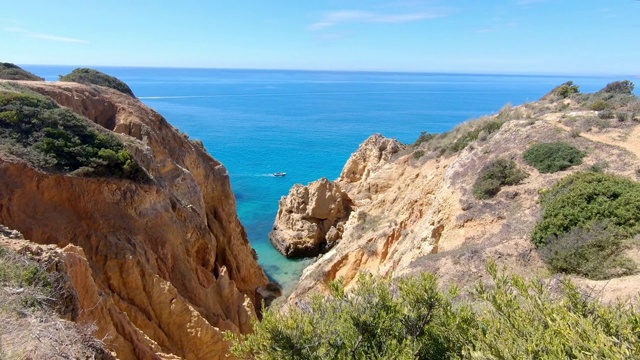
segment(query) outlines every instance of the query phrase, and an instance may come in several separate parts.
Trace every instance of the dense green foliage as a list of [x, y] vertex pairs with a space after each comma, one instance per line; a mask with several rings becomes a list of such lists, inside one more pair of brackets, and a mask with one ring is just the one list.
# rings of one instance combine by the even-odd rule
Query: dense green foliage
[[640, 183], [615, 175], [589, 172], [574, 174], [560, 181], [555, 187], [543, 194], [541, 202], [544, 210], [542, 219], [536, 226], [533, 233], [533, 241], [539, 247], [544, 259], [555, 271], [576, 274], [596, 279], [600, 279], [629, 274], [635, 271], [636, 265], [623, 255], [630, 244], [628, 239], [640, 232]]
[[605, 93], [626, 94], [632, 94], [634, 89], [634, 83], [628, 80], [621, 81], [616, 81], [608, 84], [600, 91]]
[[570, 95], [574, 94], [579, 93], [579, 89], [578, 85], [574, 84], [573, 81], [567, 81], [569, 82], [564, 83], [552, 90], [553, 94], [563, 98], [568, 98]]
[[572, 166], [581, 164], [585, 155], [586, 154], [569, 144], [562, 142], [554, 142], [550, 143], [537, 143], [530, 146], [523, 154], [525, 161], [542, 173], [551, 173], [564, 170]]
[[241, 358], [252, 359], [568, 359], [594, 358], [626, 359], [640, 351], [640, 315], [637, 311], [619, 306], [608, 306], [584, 299], [570, 282], [564, 283], [562, 294], [554, 295], [538, 280], [527, 281], [517, 276], [506, 276], [499, 273], [493, 263], [488, 269], [493, 279], [492, 286], [478, 285], [474, 292], [463, 298], [456, 298], [456, 291], [443, 292], [438, 289], [434, 275], [424, 273], [418, 277], [401, 279], [397, 283], [365, 277], [351, 293], [346, 294], [340, 285], [333, 284], [331, 296], [314, 298], [310, 304], [282, 312], [265, 310], [263, 322], [255, 324], [254, 333], [239, 337], [230, 335], [235, 341], [232, 351]]
[[500, 158], [484, 166], [479, 175], [473, 187], [473, 194], [478, 199], [487, 199], [495, 196], [500, 190], [502, 186], [509, 185], [514, 185], [519, 183], [529, 175], [526, 172], [517, 167], [516, 163], [512, 160]]
[[131, 96], [134, 97], [134, 94], [127, 84], [116, 78], [93, 69], [83, 68], [77, 68], [69, 74], [64, 76], [60, 76], [60, 81], [75, 82], [90, 85], [95, 85], [107, 87], [114, 89]]
[[0, 62], [0, 79], [11, 80], [17, 80], [40, 81], [44, 81], [44, 79], [29, 72], [11, 63]]
[[100, 176], [143, 180], [147, 176], [120, 141], [112, 134], [67, 109], [58, 107], [51, 99], [35, 94], [25, 92], [21, 93], [5, 91], [0, 91], [0, 151], [16, 156], [41, 169], [65, 172], [73, 172], [77, 175]]

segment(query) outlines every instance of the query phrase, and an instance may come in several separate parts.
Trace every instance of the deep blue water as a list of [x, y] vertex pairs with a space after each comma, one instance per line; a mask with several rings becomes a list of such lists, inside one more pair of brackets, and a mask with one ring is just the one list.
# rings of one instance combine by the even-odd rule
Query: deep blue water
[[[172, 124], [193, 138], [201, 139], [211, 154], [225, 164], [229, 171], [237, 199], [239, 216], [266, 272], [285, 286], [295, 281], [308, 261], [289, 261], [272, 248], [268, 236], [277, 212], [279, 199], [296, 183], [306, 184], [321, 177], [336, 179], [347, 159], [370, 134], [379, 133], [411, 144], [423, 130], [431, 133], [447, 131], [465, 120], [496, 112], [507, 103], [515, 105], [537, 100], [554, 87], [568, 80], [574, 80], [583, 92], [597, 91], [609, 82], [624, 79], [617, 77], [486, 75], [462, 74], [329, 72], [290, 71], [96, 67], [126, 82], [143, 102], [160, 112]], [[24, 66], [24, 68], [50, 80], [57, 80], [58, 76], [69, 73], [75, 66]], [[286, 172], [287, 176], [280, 179], [269, 175], [275, 172]]]

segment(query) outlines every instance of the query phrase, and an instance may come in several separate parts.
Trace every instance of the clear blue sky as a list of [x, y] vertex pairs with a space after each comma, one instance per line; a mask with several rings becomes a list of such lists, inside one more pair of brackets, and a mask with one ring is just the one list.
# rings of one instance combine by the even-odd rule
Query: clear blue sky
[[0, 61], [22, 64], [237, 68], [408, 71], [449, 72], [640, 75], [640, 0], [511, 0], [499, 1], [477, 0], [386, 0], [351, 1], [325, 0], [126, 0], [93, 1], [87, 0], [3, 0], [0, 15]]

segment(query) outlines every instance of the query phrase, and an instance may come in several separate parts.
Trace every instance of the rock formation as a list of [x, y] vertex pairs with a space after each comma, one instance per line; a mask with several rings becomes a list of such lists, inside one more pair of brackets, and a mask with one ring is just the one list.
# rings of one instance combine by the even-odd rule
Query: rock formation
[[[545, 271], [545, 266], [531, 241], [531, 232], [540, 215], [539, 190], [551, 187], [559, 179], [573, 172], [587, 170], [596, 164], [606, 163], [608, 172], [635, 178], [634, 170], [640, 167], [640, 149], [634, 143], [640, 134], [640, 127], [632, 122], [621, 123], [612, 120], [609, 128], [590, 130], [576, 137], [576, 133], [599, 115], [595, 111], [570, 112], [571, 106], [548, 101], [507, 109], [499, 114], [462, 125], [447, 135], [433, 136], [430, 143], [404, 147], [394, 140], [375, 135], [366, 140], [348, 161], [335, 185], [353, 202], [351, 215], [343, 222], [341, 240], [305, 270], [300, 281], [287, 299], [293, 303], [315, 291], [322, 291], [330, 281], [341, 278], [347, 287], [353, 284], [361, 271], [383, 276], [401, 276], [426, 271], [435, 272], [444, 284], [472, 285], [485, 276], [486, 259], [495, 259], [499, 265], [507, 266], [510, 272], [531, 275]], [[522, 152], [533, 142], [565, 141], [589, 153], [582, 165], [560, 173], [542, 174], [522, 160]], [[477, 200], [471, 190], [477, 175], [484, 165], [500, 157], [512, 159], [531, 175], [520, 184], [504, 187], [494, 199]], [[276, 227], [290, 230], [305, 229], [303, 216], [293, 216], [297, 204], [307, 204], [308, 191], [297, 185], [281, 203]], [[495, 133], [489, 134], [476, 130], [481, 124], [508, 119]], [[449, 151], [457, 141], [475, 131], [476, 137], [460, 150]], [[625, 279], [614, 293], [618, 294], [633, 281]], [[286, 237], [296, 238], [290, 231]], [[586, 281], [592, 287], [595, 281]]]
[[288, 196], [282, 197], [278, 214], [272, 231], [269, 236], [273, 245], [284, 255], [288, 257], [311, 257], [327, 251], [339, 241], [342, 235], [343, 226], [351, 211], [351, 201], [338, 185], [323, 178], [305, 186], [298, 184], [291, 189]]
[[169, 125], [164, 118], [135, 99], [112, 89], [71, 83], [14, 82], [53, 99], [60, 104], [118, 134], [127, 149], [153, 179], [149, 184], [106, 178], [85, 178], [39, 171], [13, 157], [0, 158], [0, 223], [19, 231], [27, 238], [39, 244], [50, 244], [58, 247], [76, 292], [79, 309], [76, 322], [97, 324], [95, 336], [103, 339], [120, 359], [159, 359], [163, 358], [208, 359], [224, 358], [229, 344], [223, 339], [223, 331], [248, 332], [261, 302], [268, 281], [237, 217], [235, 200], [225, 167]]

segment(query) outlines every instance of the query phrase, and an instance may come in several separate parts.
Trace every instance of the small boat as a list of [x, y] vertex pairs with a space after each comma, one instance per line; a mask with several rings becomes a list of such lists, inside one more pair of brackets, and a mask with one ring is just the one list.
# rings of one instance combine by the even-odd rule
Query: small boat
[[282, 177], [286, 176], [286, 173], [284, 172], [277, 172], [272, 174], [274, 175], [272, 176], [277, 177]]

